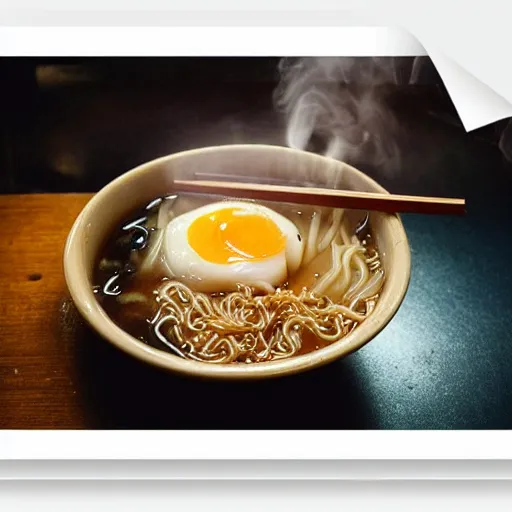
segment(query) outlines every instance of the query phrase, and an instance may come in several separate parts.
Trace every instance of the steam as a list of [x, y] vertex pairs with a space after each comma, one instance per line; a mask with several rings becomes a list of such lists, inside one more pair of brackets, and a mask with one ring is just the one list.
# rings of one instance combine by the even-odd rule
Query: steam
[[358, 165], [365, 164], [392, 173], [398, 171], [401, 163], [400, 152], [397, 142], [400, 137], [400, 128], [397, 120], [385, 101], [386, 85], [417, 82], [422, 62], [416, 59], [407, 73], [402, 72], [396, 59], [384, 58], [363, 59], [359, 58], [284, 58], [279, 63], [280, 82], [274, 94], [275, 107], [287, 117], [286, 143], [289, 147], [321, 153], [333, 158]]

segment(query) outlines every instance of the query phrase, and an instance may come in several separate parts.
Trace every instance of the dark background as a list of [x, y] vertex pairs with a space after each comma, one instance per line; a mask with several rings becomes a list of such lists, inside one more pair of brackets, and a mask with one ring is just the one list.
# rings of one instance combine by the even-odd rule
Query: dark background
[[[418, 81], [406, 83], [413, 59], [397, 59], [397, 66], [405, 79], [385, 86], [385, 97], [398, 119], [403, 132], [398, 143], [402, 157], [400, 168], [383, 171], [364, 162], [350, 161], [395, 193], [466, 197], [469, 212], [463, 217], [402, 216], [412, 249], [412, 276], [409, 291], [401, 309], [385, 331], [357, 353], [320, 370], [282, 380], [247, 384], [201, 383], [159, 373], [106, 348], [105, 356], [123, 379], [90, 379], [91, 428], [379, 428], [408, 429], [509, 428], [512, 424], [511, 252], [510, 231], [512, 211], [508, 203], [512, 178], [512, 167], [504, 158], [497, 145], [504, 123], [498, 123], [466, 135], [441, 81], [429, 60], [425, 58]], [[44, 192], [94, 192], [118, 175], [143, 162], [176, 151], [215, 144], [246, 143], [284, 144], [285, 119], [273, 106], [272, 95], [278, 81], [278, 58], [38, 59], [0, 59], [1, 144], [0, 153], [0, 192], [6, 194]], [[171, 393], [174, 415], [159, 411], [163, 394]], [[150, 393], [140, 397], [140, 384]], [[138, 395], [136, 415], [131, 400]]]

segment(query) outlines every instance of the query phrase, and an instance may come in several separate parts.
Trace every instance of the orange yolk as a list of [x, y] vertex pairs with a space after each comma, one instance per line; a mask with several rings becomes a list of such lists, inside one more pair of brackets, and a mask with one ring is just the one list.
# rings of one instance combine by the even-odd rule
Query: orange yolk
[[202, 258], [209, 262], [219, 264], [227, 264], [246, 261], [262, 260], [277, 255], [286, 249], [286, 238], [276, 224], [267, 216], [237, 208], [225, 208], [200, 216], [191, 223], [188, 230], [188, 241], [193, 250]]

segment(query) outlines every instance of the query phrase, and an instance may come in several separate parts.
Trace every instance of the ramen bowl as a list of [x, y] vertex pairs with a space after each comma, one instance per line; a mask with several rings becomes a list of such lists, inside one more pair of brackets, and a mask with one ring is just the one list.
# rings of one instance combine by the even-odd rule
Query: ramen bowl
[[[370, 212], [370, 223], [385, 274], [385, 282], [374, 310], [360, 325], [342, 339], [328, 346], [306, 354], [267, 362], [216, 364], [191, 360], [154, 348], [124, 331], [106, 314], [93, 291], [94, 266], [102, 248], [116, 226], [140, 205], [172, 192], [174, 180], [203, 180], [208, 179], [237, 181], [242, 180], [262, 183], [333, 188], [370, 192], [387, 193], [381, 186], [365, 174], [342, 162], [311, 153], [276, 146], [258, 145], [228, 145], [191, 150], [153, 160], [123, 174], [95, 194], [77, 218], [68, 236], [64, 256], [65, 279], [71, 296], [79, 312], [97, 333], [121, 350], [145, 363], [170, 371], [197, 377], [225, 379], [260, 379], [294, 374], [322, 366], [353, 353], [372, 340], [393, 318], [405, 297], [410, 277], [410, 250], [405, 230], [398, 215]], [[364, 213], [352, 211], [354, 226]]]

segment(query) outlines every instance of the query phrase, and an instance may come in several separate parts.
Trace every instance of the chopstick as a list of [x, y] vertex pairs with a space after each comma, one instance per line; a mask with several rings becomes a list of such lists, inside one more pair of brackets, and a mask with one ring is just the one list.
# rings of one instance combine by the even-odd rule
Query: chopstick
[[193, 193], [208, 193], [234, 197], [286, 203], [304, 204], [327, 207], [374, 211], [389, 213], [407, 213], [460, 215], [466, 212], [464, 199], [373, 193], [329, 189], [270, 185], [216, 181], [197, 181], [175, 180], [173, 188], [177, 191]]

